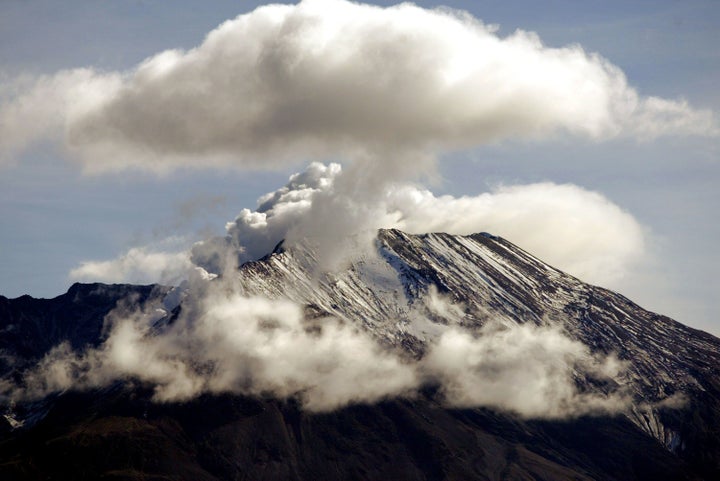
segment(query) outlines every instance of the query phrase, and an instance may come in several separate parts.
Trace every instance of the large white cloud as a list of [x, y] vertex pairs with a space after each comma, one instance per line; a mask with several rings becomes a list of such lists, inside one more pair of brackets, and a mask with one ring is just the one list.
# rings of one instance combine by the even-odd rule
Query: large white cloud
[[[203, 43], [190, 51], [171, 50], [159, 53], [127, 72], [101, 72], [90, 69], [70, 70], [5, 86], [0, 114], [0, 148], [7, 153], [60, 131], [65, 144], [93, 171], [133, 168], [161, 170], [178, 165], [200, 167], [222, 164], [268, 168], [302, 160], [332, 156], [355, 157], [372, 152], [443, 151], [509, 138], [543, 138], [561, 131], [596, 139], [624, 134], [646, 138], [666, 134], [716, 135], [719, 130], [711, 112], [694, 109], [682, 101], [638, 96], [618, 67], [576, 45], [560, 48], [545, 47], [534, 33], [519, 31], [501, 38], [493, 28], [462, 12], [424, 9], [408, 4], [385, 8], [334, 0], [305, 0], [296, 5], [268, 5], [229, 21], [210, 32]], [[379, 158], [386, 163], [408, 156]]]

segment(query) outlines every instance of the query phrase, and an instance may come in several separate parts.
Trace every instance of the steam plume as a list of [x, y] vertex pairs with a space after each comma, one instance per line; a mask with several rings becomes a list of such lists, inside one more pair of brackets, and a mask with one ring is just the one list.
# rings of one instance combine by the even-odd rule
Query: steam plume
[[589, 282], [610, 285], [623, 277], [636, 261], [643, 257], [646, 243], [644, 230], [633, 217], [603, 196], [574, 185], [546, 183], [498, 187], [494, 191], [474, 196], [435, 196], [428, 190], [406, 183], [378, 183], [370, 193], [356, 191], [337, 181], [345, 174], [339, 164], [325, 165], [314, 163], [301, 173], [293, 175], [285, 186], [260, 198], [256, 210], [243, 209], [233, 222], [227, 223], [227, 236], [198, 243], [193, 249], [193, 260], [206, 269], [218, 273], [225, 260], [223, 256], [230, 247], [240, 255], [233, 265], [257, 259], [270, 252], [278, 242], [311, 238], [316, 242], [323, 242], [322, 252], [332, 252], [335, 244], [342, 248], [338, 240], [363, 231], [373, 234], [377, 228], [397, 228], [412, 233], [442, 232], [463, 235], [485, 231], [505, 237], [549, 263]]

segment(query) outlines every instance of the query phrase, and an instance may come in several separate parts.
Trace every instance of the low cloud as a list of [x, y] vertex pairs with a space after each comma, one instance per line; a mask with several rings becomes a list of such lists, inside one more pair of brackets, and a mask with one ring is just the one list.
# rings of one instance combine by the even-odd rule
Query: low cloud
[[182, 238], [172, 237], [154, 244], [130, 248], [115, 259], [98, 261], [84, 261], [77, 267], [71, 270], [68, 276], [70, 280], [84, 282], [129, 283], [161, 283], [175, 285], [188, 276], [195, 266], [190, 262], [190, 256], [187, 250], [187, 243]]
[[[94, 388], [125, 380], [138, 380], [154, 386], [156, 402], [186, 401], [204, 393], [232, 393], [248, 395], [270, 395], [281, 398], [297, 398], [309, 411], [327, 411], [355, 403], [372, 403], [386, 398], [415, 396], [424, 385], [437, 385], [445, 403], [451, 407], [483, 406], [511, 411], [528, 418], [556, 418], [604, 412], [619, 412], [628, 408], [630, 399], [618, 392], [580, 392], [577, 376], [590, 375], [600, 379], [617, 379], [623, 366], [612, 359], [591, 354], [586, 346], [567, 337], [559, 328], [491, 323], [477, 330], [452, 326], [438, 326], [444, 331], [428, 345], [428, 354], [419, 360], [382, 346], [368, 333], [331, 317], [306, 319], [300, 306], [286, 301], [240, 296], [219, 280], [209, 282], [196, 280], [184, 301], [181, 316], [169, 325], [160, 320], [155, 309], [120, 307], [105, 319], [111, 329], [107, 339], [100, 347], [74, 353], [66, 343], [55, 348], [33, 369], [25, 373], [22, 385], [6, 387], [5, 395], [15, 401], [35, 399], [57, 391]], [[458, 315], [462, 306], [444, 306], [441, 311]], [[435, 304], [448, 302], [436, 297]]]
[[444, 333], [423, 362], [432, 377], [437, 378], [448, 403], [456, 407], [488, 406], [513, 411], [525, 417], [559, 418], [596, 412], [616, 412], [625, 409], [631, 400], [620, 391], [604, 395], [596, 391], [580, 392], [573, 377], [579, 373], [595, 375], [600, 379], [615, 379], [621, 374], [622, 364], [612, 357], [593, 356], [585, 345], [568, 337], [558, 327], [538, 327], [530, 324], [506, 326], [491, 323], [486, 325], [476, 335], [454, 327]]
[[109, 337], [100, 348], [77, 353], [62, 344], [50, 352], [35, 369], [25, 375], [25, 385], [13, 394], [16, 399], [41, 397], [53, 391], [99, 387], [118, 380], [136, 379], [155, 385], [155, 400], [160, 402], [189, 400], [203, 393], [229, 392], [253, 395], [272, 395], [283, 398], [298, 397], [309, 410], [326, 411], [355, 402], [374, 402], [386, 397], [408, 393], [420, 383], [414, 368], [396, 355], [386, 352], [367, 334], [331, 318], [305, 321], [301, 307], [286, 301], [228, 294], [222, 289], [213, 289], [197, 297], [186, 298], [181, 317], [158, 333], [155, 311], [118, 309], [107, 318], [112, 327]]
[[230, 166], [271, 169], [321, 158], [366, 159], [391, 171], [390, 165], [412, 160], [412, 152], [422, 156], [511, 138], [542, 139], [565, 133], [599, 140], [622, 135], [645, 139], [663, 135], [718, 135], [718, 126], [712, 112], [691, 107], [685, 101], [640, 96], [617, 67], [596, 54], [588, 53], [577, 45], [554, 49], [543, 45], [537, 34], [520, 30], [501, 38], [496, 29], [462, 12], [445, 9], [427, 10], [408, 3], [386, 8], [337, 0], [306, 0], [294, 5], [267, 5], [228, 21], [209, 33], [202, 44], [188, 51], [170, 50], [158, 53], [126, 72], [100, 72], [91, 68], [61, 71], [56, 74], [6, 83], [0, 90], [0, 148], [7, 160], [35, 141], [56, 138], [90, 171], [102, 172], [129, 168], [159, 171], [180, 167]]
[[[464, 324], [468, 307], [439, 292], [433, 285], [420, 294], [418, 315], [432, 317], [424, 356], [420, 359], [378, 340], [361, 326], [371, 320], [306, 317], [302, 306], [289, 301], [247, 296], [234, 271], [216, 279], [193, 266], [222, 269], [267, 253], [275, 243], [295, 233], [307, 241], [329, 236], [335, 246], [343, 244], [333, 237], [334, 227], [316, 206], [317, 198], [353, 210], [352, 196], [343, 195], [349, 184], [337, 182], [346, 173], [337, 165], [312, 164], [305, 172], [293, 175], [285, 186], [260, 198], [256, 211], [245, 210], [227, 226], [227, 236], [196, 244], [189, 262], [190, 253], [163, 254], [140, 248], [128, 252], [116, 261], [84, 265], [77, 272], [115, 276], [161, 273], [170, 268], [189, 272], [188, 281], [169, 295], [162, 307], [123, 304], [106, 318], [109, 335], [101, 346], [76, 353], [64, 343], [53, 350], [33, 369], [25, 373], [23, 383], [4, 387], [5, 396], [16, 401], [40, 398], [52, 392], [100, 387], [121, 380], [139, 380], [154, 386], [157, 402], [184, 401], [205, 393], [230, 393], [298, 398], [309, 411], [325, 411], [356, 403], [371, 403], [394, 397], [414, 397], [423, 386], [436, 386], [443, 401], [450, 407], [483, 406], [511, 411], [527, 418], [560, 418], [585, 414], [625, 411], [632, 401], [621, 388], [608, 392], [597, 389], [583, 390], [587, 378], [622, 382], [624, 367], [613, 358], [597, 355], [556, 327], [488, 321], [484, 326]], [[511, 224], [527, 222], [526, 233], [564, 243], [565, 248], [552, 247], [560, 254], [586, 241], [585, 259], [620, 260], [627, 254], [621, 243], [612, 248], [612, 237], [598, 245], [587, 241], [585, 230], [602, 229], [626, 229], [635, 222], [603, 197], [572, 186], [539, 185], [504, 188], [496, 192], [468, 198], [437, 197], [413, 185], [382, 185], [382, 195], [365, 205], [379, 213], [345, 234], [370, 226], [379, 227], [387, 223], [404, 228], [481, 231], [520, 210]], [[556, 233], [553, 221], [541, 234], [532, 218], [555, 216], [557, 225], [574, 222], [573, 227]], [[575, 212], [567, 203], [595, 214], [573, 221]], [[182, 300], [180, 315], [170, 323], [164, 317]]]

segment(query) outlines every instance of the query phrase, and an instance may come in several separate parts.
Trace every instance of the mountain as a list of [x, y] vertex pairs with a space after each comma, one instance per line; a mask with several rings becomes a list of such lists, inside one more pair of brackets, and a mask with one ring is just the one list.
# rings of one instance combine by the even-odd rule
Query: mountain
[[[286, 247], [282, 243], [269, 255], [241, 266], [234, 286], [241, 294], [291, 300], [304, 306], [307, 319], [331, 317], [368, 333], [386, 348], [414, 359], [425, 359], [434, 342], [454, 325], [473, 332], [488, 324], [555, 326], [599, 356], [615, 355], [623, 365], [622, 377], [602, 382], [583, 372], [572, 373], [579, 388], [588, 392], [621, 390], [632, 402], [622, 411], [573, 415], [564, 418], [534, 419], [497, 407], [452, 407], [444, 401], [441, 387], [429, 383], [417, 396], [388, 399], [370, 405], [358, 404], [323, 413], [309, 412], [292, 399], [210, 393], [184, 402], [154, 402], [152, 387], [139, 381], [119, 382], [98, 388], [57, 393], [41, 399], [7, 406], [0, 436], [0, 479], [384, 479], [523, 479], [598, 479], [623, 480], [720, 479], [720, 339], [643, 309], [617, 293], [587, 284], [546, 264], [506, 240], [487, 234], [456, 236], [445, 234], [410, 235], [396, 230], [380, 230], [371, 250], [350, 242], [346, 245], [347, 267], [327, 273], [321, 267], [319, 248], [308, 242]], [[169, 324], [186, 306], [172, 301], [179, 293], [163, 286], [75, 285], [65, 294], [54, 299], [0, 298], [0, 372], [5, 380], [19, 381], [22, 371], [39, 360], [60, 342], [67, 341], [74, 349], [101, 345], [107, 335], [106, 316], [119, 302], [145, 304], [166, 312], [159, 324]]]
[[88, 345], [97, 345], [103, 337], [104, 316], [117, 306], [118, 301], [126, 299], [141, 304], [152, 298], [161, 298], [169, 292], [169, 288], [157, 286], [107, 285], [97, 284], [73, 284], [67, 293], [52, 299], [35, 299], [27, 295], [11, 300], [0, 295], [0, 375], [6, 375], [13, 370], [20, 370], [37, 361], [51, 349], [63, 341], [69, 341], [73, 348], [78, 349]]

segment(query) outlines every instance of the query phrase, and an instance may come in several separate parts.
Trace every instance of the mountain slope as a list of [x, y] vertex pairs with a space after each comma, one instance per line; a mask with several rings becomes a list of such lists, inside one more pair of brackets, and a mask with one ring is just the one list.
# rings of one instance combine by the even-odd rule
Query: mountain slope
[[[318, 253], [307, 244], [279, 248], [259, 261], [244, 264], [237, 274], [237, 288], [247, 294], [290, 299], [304, 306], [307, 317], [333, 316], [369, 332], [383, 344], [420, 359], [433, 341], [454, 324], [475, 332], [488, 323], [560, 325], [568, 335], [599, 353], [614, 353], [627, 364], [623, 376], [613, 383], [632, 394], [633, 406], [622, 414], [572, 418], [564, 420], [525, 420], [509, 412], [486, 409], [449, 409], [431, 385], [415, 399], [390, 400], [371, 406], [352, 406], [322, 415], [305, 412], [294, 402], [226, 395], [204, 397], [184, 403], [159, 404], [152, 402], [150, 386], [122, 383], [83, 393], [67, 392], [42, 401], [41, 414], [16, 430], [8, 423], [0, 440], [0, 478], [5, 479], [92, 479], [103, 476], [113, 479], [677, 479], [716, 479], [720, 474], [720, 375], [720, 339], [644, 310], [619, 294], [586, 284], [547, 265], [503, 239], [484, 234], [455, 236], [445, 234], [409, 235], [396, 230], [380, 230], [372, 250], [348, 243], [348, 266], [329, 274], [318, 268]], [[14, 366], [26, 366], [62, 340], [76, 347], [102, 342], [104, 315], [127, 294], [160, 307], [167, 288], [77, 285], [57, 300], [0, 299], [0, 347]], [[11, 420], [38, 411], [37, 406], [13, 406]], [[47, 332], [55, 334], [27, 352], [19, 348]], [[54, 305], [72, 305], [62, 316]], [[585, 389], [605, 389], [590, 383]], [[587, 382], [580, 372], [576, 382]]]
[[[376, 242], [376, 252], [366, 253], [353, 261], [348, 269], [334, 274], [315, 275], [316, 254], [308, 247], [280, 250], [259, 262], [243, 265], [241, 279], [248, 293], [290, 298], [302, 304], [312, 304], [318, 310], [356, 322], [361, 319], [369, 330], [390, 343], [421, 352], [427, 338], [437, 334], [439, 327], [424, 320], [436, 318], [427, 300], [433, 288], [447, 295], [462, 308], [457, 320], [467, 327], [479, 326], [490, 320], [560, 324], [571, 335], [596, 351], [615, 354], [629, 364], [627, 378], [622, 380], [638, 398], [650, 403], [669, 402], [687, 395], [689, 406], [684, 410], [668, 410], [639, 406], [628, 416], [642, 429], [673, 451], [704, 452], [707, 447], [720, 448], [714, 427], [720, 427], [720, 410], [716, 400], [720, 399], [720, 339], [688, 327], [669, 318], [646, 311], [619, 294], [587, 284], [544, 263], [506, 240], [486, 234], [459, 236], [444, 234], [410, 235], [397, 230], [380, 230]], [[699, 423], [691, 421], [697, 415], [703, 420]]]
[[72, 348], [79, 349], [89, 345], [97, 345], [103, 338], [103, 319], [120, 301], [129, 302], [140, 305], [153, 299], [160, 299], [168, 293], [169, 288], [160, 286], [148, 286], [89, 284], [76, 284], [71, 286], [67, 293], [52, 299], [35, 299], [26, 295], [12, 300], [0, 295], [0, 375], [4, 376], [11, 370], [18, 371], [37, 361], [52, 348], [64, 341], [69, 342]]

